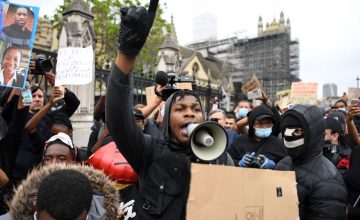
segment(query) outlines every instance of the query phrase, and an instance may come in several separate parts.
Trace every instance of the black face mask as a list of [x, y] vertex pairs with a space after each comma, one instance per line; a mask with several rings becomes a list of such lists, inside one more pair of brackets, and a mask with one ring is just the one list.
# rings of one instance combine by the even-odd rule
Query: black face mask
[[331, 140], [325, 140], [324, 144], [327, 145], [331, 145], [331, 143], [332, 145]]
[[300, 136], [296, 136], [292, 134], [293, 130], [295, 130], [296, 129], [292, 129], [286, 128], [284, 133], [283, 134], [284, 141], [284, 145], [288, 155], [292, 158], [294, 159], [300, 157], [303, 152], [305, 148], [304, 141], [304, 134], [303, 134]]
[[331, 144], [331, 141], [325, 141], [325, 144], [323, 148], [324, 153], [328, 153], [333, 154], [337, 153], [338, 149], [337, 151], [337, 145], [333, 144]]

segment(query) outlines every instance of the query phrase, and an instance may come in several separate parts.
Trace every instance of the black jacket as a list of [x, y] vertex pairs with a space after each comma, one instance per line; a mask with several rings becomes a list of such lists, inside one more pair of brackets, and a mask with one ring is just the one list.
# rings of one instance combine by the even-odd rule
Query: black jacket
[[[46, 140], [52, 136], [50, 131], [52, 124], [53, 117], [59, 112], [62, 112], [68, 115], [68, 117], [71, 117], [78, 107], [80, 102], [74, 93], [67, 89], [64, 96], [65, 105], [61, 108], [57, 110], [48, 112], [44, 118], [38, 125], [36, 130], [33, 134], [29, 134], [24, 130], [23, 139], [15, 163], [12, 176], [16, 184], [27, 176], [27, 173], [40, 163], [44, 145]], [[30, 120], [33, 114], [29, 112], [27, 120]]]
[[298, 159], [294, 159], [287, 157], [280, 161], [275, 168], [278, 170], [294, 170], [296, 175], [297, 187], [299, 202], [300, 220], [341, 220], [345, 219], [347, 193], [344, 182], [341, 176], [334, 165], [322, 155], [322, 151], [324, 143], [325, 122], [319, 109], [315, 106], [298, 105], [284, 113], [283, 118], [289, 115], [295, 116], [303, 125], [305, 134], [304, 149]]
[[[21, 109], [18, 109], [18, 104], [19, 96], [15, 95], [10, 102], [5, 105], [1, 115], [7, 115], [5, 120], [1, 120], [1, 124], [2, 123], [8, 124], [8, 129], [4, 137], [0, 141], [0, 168], [5, 172], [8, 177], [11, 177], [14, 162], [18, 154], [20, 144], [21, 144], [23, 132], [20, 132], [24, 129], [26, 121], [26, 117], [30, 107], [25, 107]], [[5, 202], [8, 191], [13, 190], [9, 183], [0, 190], [0, 215], [6, 213], [8, 208]]]
[[359, 176], [360, 170], [360, 149], [359, 147], [355, 147], [352, 152], [350, 158], [350, 168], [344, 175], [344, 179], [347, 187], [348, 193], [348, 203], [350, 207], [349, 206], [348, 219], [351, 220], [355, 220], [360, 219], [360, 174]]
[[25, 29], [24, 29], [20, 26], [14, 23], [10, 25], [3, 28], [2, 32], [2, 40], [9, 42], [13, 44], [20, 45], [28, 45], [30, 44], [31, 34], [32, 32], [25, 27]]
[[[234, 161], [235, 165], [239, 167], [239, 161], [243, 158], [244, 154], [254, 152], [256, 156], [262, 154], [276, 163], [286, 156], [286, 154], [283, 146], [283, 142], [278, 138], [272, 135], [270, 137], [263, 139], [260, 141], [256, 141], [254, 131], [253, 125], [255, 120], [259, 115], [266, 114], [270, 116], [275, 122], [273, 128], [278, 127], [275, 115], [273, 113], [270, 109], [263, 105], [260, 105], [250, 112], [248, 118], [249, 122], [249, 126], [248, 135], [241, 135], [235, 139], [230, 148], [228, 152]], [[273, 129], [272, 134], [273, 134], [274, 130]]]
[[170, 141], [169, 130], [170, 107], [173, 96], [169, 97], [165, 105], [165, 111], [163, 125], [163, 134], [164, 140], [156, 139], [143, 133], [135, 122], [132, 110], [132, 96], [131, 75], [124, 75], [114, 64], [110, 77], [107, 94], [106, 103], [106, 123], [112, 136], [118, 148], [137, 174], [138, 178], [140, 194], [141, 196], [136, 204], [140, 207], [137, 211], [136, 219], [163, 219], [170, 220], [185, 219], [185, 212], [190, 180], [190, 164], [193, 159], [190, 149], [181, 150]]

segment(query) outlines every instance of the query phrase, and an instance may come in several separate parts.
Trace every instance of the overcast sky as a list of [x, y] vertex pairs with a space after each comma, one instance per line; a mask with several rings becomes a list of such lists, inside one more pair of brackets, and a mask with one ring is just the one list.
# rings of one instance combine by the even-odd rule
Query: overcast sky
[[[285, 15], [285, 19], [290, 18], [292, 30], [292, 38], [298, 39], [300, 43], [300, 78], [305, 82], [319, 82], [318, 97], [322, 96], [322, 84], [327, 83], [334, 83], [338, 85], [338, 91], [339, 95], [350, 87], [356, 87], [356, 77], [360, 75], [360, 1], [354, 0], [318, 0], [314, 1], [308, 0], [223, 0], [219, 1], [209, 0], [160, 0], [161, 5], [166, 2], [164, 18], [169, 21], [172, 14], [179, 42], [184, 45], [192, 42], [192, 19], [196, 16], [208, 12], [217, 16], [217, 25], [218, 39], [234, 36], [237, 31], [241, 36], [256, 37], [258, 16], [262, 16], [264, 25], [271, 22], [275, 16], [278, 20], [281, 10]], [[9, 2], [15, 2], [40, 6], [40, 14], [52, 15], [54, 10], [64, 0], [13, 0]]]

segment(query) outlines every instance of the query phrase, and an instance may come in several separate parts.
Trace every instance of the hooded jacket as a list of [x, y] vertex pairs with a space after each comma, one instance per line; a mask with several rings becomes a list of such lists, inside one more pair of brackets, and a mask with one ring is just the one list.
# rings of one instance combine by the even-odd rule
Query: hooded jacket
[[[239, 162], [246, 153], [256, 152], [255, 153], [256, 156], [262, 154], [276, 163], [286, 156], [282, 141], [278, 138], [273, 135], [275, 127], [279, 127], [276, 125], [280, 122], [277, 122], [276, 117], [270, 109], [264, 105], [260, 105], [251, 111], [248, 116], [249, 126], [248, 135], [242, 135], [236, 138], [232, 144], [229, 150], [229, 154], [233, 159], [235, 164], [239, 167]], [[260, 141], [255, 141], [255, 132], [253, 126], [255, 119], [259, 116], [264, 114], [269, 116], [274, 122], [273, 129], [271, 135], [267, 138], [265, 138]]]
[[163, 125], [163, 134], [164, 140], [157, 139], [143, 133], [136, 125], [132, 111], [132, 90], [131, 75], [125, 75], [114, 64], [110, 77], [106, 102], [106, 123], [111, 133], [118, 148], [137, 174], [139, 183], [140, 196], [137, 207], [141, 207], [136, 212], [136, 219], [185, 219], [185, 212], [190, 180], [190, 163], [194, 159], [189, 145], [183, 146], [173, 143], [170, 136], [169, 131], [170, 109], [174, 98], [173, 94], [168, 98], [165, 104], [165, 109]]
[[358, 200], [360, 197], [360, 175], [359, 177], [360, 169], [360, 148], [356, 146], [352, 151], [350, 159], [350, 169], [345, 173], [344, 178], [347, 187], [348, 193], [348, 203], [350, 207], [349, 206], [348, 215], [348, 219], [351, 220], [360, 219], [360, 203]]
[[[300, 154], [297, 158], [286, 157], [278, 163], [275, 169], [280, 170], [294, 170], [296, 175], [297, 187], [299, 202], [300, 220], [340, 220], [345, 219], [345, 215], [347, 194], [344, 182], [341, 176], [334, 165], [322, 155], [324, 140], [325, 122], [320, 110], [316, 106], [296, 105], [291, 109], [286, 111], [282, 117], [282, 122], [289, 115], [301, 122], [301, 126], [304, 130], [304, 144]], [[282, 125], [282, 134], [285, 128]]]
[[[119, 206], [119, 196], [114, 183], [100, 171], [97, 170], [89, 166], [73, 165], [63, 165], [55, 164], [53, 165], [45, 166], [38, 169], [34, 169], [29, 175], [18, 187], [15, 191], [14, 196], [9, 204], [10, 212], [12, 219], [21, 220], [33, 220], [34, 211], [33, 208], [33, 198], [36, 196], [38, 188], [42, 180], [51, 173], [60, 169], [74, 169], [86, 175], [89, 179], [92, 185], [94, 191], [93, 200], [89, 214], [89, 219], [97, 219], [116, 220], [117, 214], [117, 210]], [[99, 204], [100, 201], [104, 204]]]

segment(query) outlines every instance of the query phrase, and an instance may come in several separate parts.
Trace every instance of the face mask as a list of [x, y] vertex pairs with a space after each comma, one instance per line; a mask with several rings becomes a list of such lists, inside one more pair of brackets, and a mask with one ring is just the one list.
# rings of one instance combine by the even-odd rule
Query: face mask
[[289, 156], [293, 158], [297, 158], [297, 157], [301, 156], [302, 153], [304, 148], [304, 135], [298, 136], [294, 136], [293, 133], [295, 130], [296, 129], [292, 129], [286, 128], [284, 133], [283, 136], [284, 140], [284, 145]]
[[294, 136], [293, 133], [295, 130], [296, 129], [292, 129], [286, 128], [284, 134], [284, 146], [287, 148], [296, 148], [301, 146], [304, 145], [304, 137], [302, 136]]
[[266, 138], [270, 136], [272, 131], [272, 127], [268, 128], [254, 128], [255, 130], [255, 135], [260, 138]]
[[325, 145], [331, 145], [332, 143], [332, 134], [327, 141], [326, 139], [324, 142]]
[[340, 108], [338, 109], [344, 112], [347, 112], [346, 109], [347, 108]]
[[332, 145], [331, 140], [325, 140], [324, 144], [327, 145], [331, 145], [331, 143]]
[[247, 116], [248, 112], [248, 109], [244, 108], [240, 108], [239, 112], [239, 116], [242, 118]]

